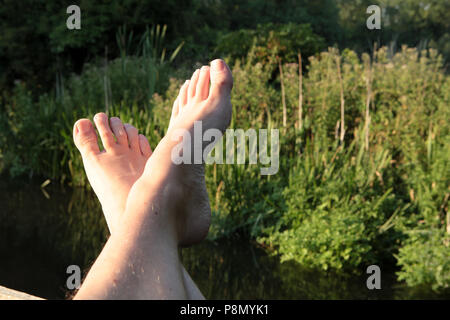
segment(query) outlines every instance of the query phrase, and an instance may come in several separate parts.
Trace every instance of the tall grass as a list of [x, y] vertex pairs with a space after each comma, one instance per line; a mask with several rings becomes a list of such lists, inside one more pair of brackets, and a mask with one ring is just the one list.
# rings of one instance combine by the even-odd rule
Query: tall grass
[[[228, 236], [236, 231], [249, 235], [281, 256], [281, 260], [295, 260], [305, 265], [326, 269], [359, 270], [360, 264], [398, 262], [401, 269], [398, 276], [411, 285], [426, 284], [441, 288], [448, 287], [449, 262], [448, 201], [450, 174], [448, 167], [449, 155], [449, 77], [442, 71], [442, 60], [434, 50], [418, 52], [414, 49], [404, 48], [390, 59], [385, 48], [381, 48], [371, 57], [364, 54], [361, 61], [354, 52], [346, 50], [340, 54], [334, 48], [309, 59], [309, 67], [303, 82], [303, 93], [299, 89], [299, 67], [295, 64], [287, 64], [282, 67], [286, 106], [282, 103], [283, 98], [262, 64], [255, 62], [256, 58], [249, 56], [247, 61], [238, 62], [234, 67], [235, 85], [233, 97], [234, 115], [234, 127], [276, 127], [282, 130], [280, 173], [273, 177], [259, 177], [256, 169], [249, 166], [235, 166], [225, 169], [214, 166], [209, 173], [214, 178], [210, 188], [214, 211], [213, 237]], [[298, 109], [299, 93], [305, 96], [303, 126], [300, 130]], [[283, 108], [287, 109], [287, 123], [284, 127]], [[424, 261], [434, 261], [431, 266], [425, 267]], [[426, 276], [420, 276], [422, 267], [426, 269]], [[421, 233], [421, 238], [411, 235]]]

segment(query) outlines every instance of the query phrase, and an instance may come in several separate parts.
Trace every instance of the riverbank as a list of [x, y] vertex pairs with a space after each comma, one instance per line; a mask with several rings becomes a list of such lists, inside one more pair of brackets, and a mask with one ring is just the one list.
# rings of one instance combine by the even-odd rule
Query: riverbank
[[[1, 181], [0, 186], [0, 204], [2, 208], [0, 215], [0, 285], [46, 299], [65, 299], [71, 292], [65, 288], [67, 266], [76, 264], [85, 272], [103, 247], [108, 235], [100, 207], [94, 194], [85, 190], [49, 185], [44, 190], [37, 184]], [[410, 299], [446, 299], [450, 298], [450, 293], [435, 293], [429, 288], [409, 288], [404, 284], [396, 281], [394, 270], [382, 267], [382, 290], [368, 290], [366, 286], [367, 275], [362, 267], [360, 272], [349, 274], [309, 270], [292, 261], [281, 263], [279, 257], [269, 255], [267, 251], [254, 245], [247, 239], [237, 237], [226, 241], [206, 241], [192, 248], [182, 249], [181, 256], [184, 265], [207, 299]]]

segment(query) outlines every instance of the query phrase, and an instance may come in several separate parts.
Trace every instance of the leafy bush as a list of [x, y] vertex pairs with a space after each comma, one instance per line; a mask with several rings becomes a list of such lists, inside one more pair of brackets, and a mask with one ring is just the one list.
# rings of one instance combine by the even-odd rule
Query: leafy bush
[[339, 147], [334, 151], [316, 151], [303, 154], [292, 168], [289, 183], [284, 192], [284, 196], [287, 201], [287, 209], [276, 225], [266, 229], [267, 237], [260, 239], [268, 245], [277, 247], [276, 252], [280, 253], [283, 261], [293, 259], [303, 264], [324, 269], [354, 269], [362, 263], [372, 263], [378, 258], [374, 254], [373, 245], [382, 238], [389, 236], [380, 226], [401, 206], [401, 201], [393, 194], [391, 189], [381, 185], [376, 173], [383, 174], [390, 161], [388, 153], [384, 150], [379, 150], [372, 156], [356, 149], [354, 143], [345, 150]]
[[436, 290], [450, 287], [450, 236], [441, 230], [435, 230], [431, 229], [423, 232], [413, 232], [406, 243], [401, 247], [397, 256], [398, 262], [403, 268], [398, 273], [398, 280], [405, 280], [409, 286], [430, 286]]
[[251, 50], [255, 57], [255, 62], [259, 62], [266, 66], [269, 65], [277, 65], [277, 60], [278, 56], [283, 62], [295, 62], [299, 52], [308, 57], [323, 49], [325, 45], [324, 39], [314, 33], [310, 25], [306, 24], [299, 24], [291, 23], [279, 25], [268, 23], [269, 24], [260, 25], [255, 29], [243, 29], [226, 34], [219, 39], [216, 49], [216, 54], [230, 57], [232, 61], [237, 59], [246, 57]]

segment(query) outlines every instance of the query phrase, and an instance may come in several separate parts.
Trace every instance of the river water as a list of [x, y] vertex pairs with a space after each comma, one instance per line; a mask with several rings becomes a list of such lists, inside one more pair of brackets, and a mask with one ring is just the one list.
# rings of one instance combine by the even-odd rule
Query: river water
[[[94, 194], [83, 189], [73, 189], [50, 185], [41, 190], [39, 184], [4, 181], [0, 183], [0, 285], [49, 299], [64, 299], [72, 293], [66, 288], [67, 270], [68, 265], [78, 265], [83, 271], [87, 270], [101, 250], [108, 236], [107, 228], [99, 205]], [[368, 290], [366, 284], [367, 275], [363, 269], [360, 274], [345, 275], [327, 274], [306, 269], [293, 262], [281, 263], [276, 256], [272, 256], [247, 240], [237, 238], [231, 240], [216, 242], [205, 241], [191, 248], [181, 249], [182, 262], [204, 295], [210, 299], [388, 299], [449, 298], [448, 292], [437, 294], [426, 288], [408, 288], [404, 284], [395, 282], [394, 271], [382, 271], [381, 290]]]

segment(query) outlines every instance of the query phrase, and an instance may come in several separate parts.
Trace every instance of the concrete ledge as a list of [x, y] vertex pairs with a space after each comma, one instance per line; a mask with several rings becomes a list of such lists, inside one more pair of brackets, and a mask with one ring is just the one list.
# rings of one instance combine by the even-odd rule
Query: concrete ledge
[[25, 293], [0, 286], [0, 300], [44, 300], [44, 299], [34, 296]]

